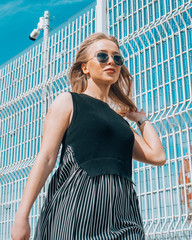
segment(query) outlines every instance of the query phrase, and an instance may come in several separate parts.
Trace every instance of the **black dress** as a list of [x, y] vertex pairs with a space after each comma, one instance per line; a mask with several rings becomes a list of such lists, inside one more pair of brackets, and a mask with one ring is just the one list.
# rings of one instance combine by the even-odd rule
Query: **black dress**
[[107, 103], [88, 95], [71, 92], [73, 103], [73, 115], [71, 123], [64, 136], [62, 142], [62, 152], [59, 167], [53, 176], [49, 184], [48, 192], [39, 217], [35, 231], [34, 239], [49, 240], [114, 240], [141, 240], [145, 239], [144, 229], [140, 212], [138, 199], [131, 179], [132, 167], [132, 152], [134, 140], [133, 133], [129, 126], [128, 122], [112, 110]]

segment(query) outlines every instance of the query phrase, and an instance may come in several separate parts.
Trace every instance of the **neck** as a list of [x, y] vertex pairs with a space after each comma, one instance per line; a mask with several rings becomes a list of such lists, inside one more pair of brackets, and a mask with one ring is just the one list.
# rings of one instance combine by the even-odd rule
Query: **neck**
[[108, 93], [105, 93], [105, 94], [102, 92], [94, 91], [86, 89], [85, 93], [84, 91], [83, 93], [95, 98], [100, 99], [98, 100], [102, 100], [102, 101], [107, 103]]

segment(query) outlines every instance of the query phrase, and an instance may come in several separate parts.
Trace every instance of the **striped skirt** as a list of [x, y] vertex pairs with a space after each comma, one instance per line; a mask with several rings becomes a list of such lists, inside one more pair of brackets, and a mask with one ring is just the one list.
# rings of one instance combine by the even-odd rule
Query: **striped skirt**
[[145, 239], [144, 229], [140, 212], [138, 199], [132, 182], [120, 176], [111, 174], [98, 176], [91, 178], [87, 174], [77, 163], [74, 156], [72, 147], [68, 145], [63, 156], [63, 162], [59, 167], [53, 176], [49, 184], [47, 195], [39, 216], [35, 231], [34, 240], [113, 240], [141, 240]]

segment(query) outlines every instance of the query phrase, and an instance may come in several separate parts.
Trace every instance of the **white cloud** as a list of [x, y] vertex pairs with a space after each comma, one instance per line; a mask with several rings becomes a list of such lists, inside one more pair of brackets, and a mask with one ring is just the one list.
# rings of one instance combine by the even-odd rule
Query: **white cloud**
[[28, 4], [26, 0], [19, 0], [15, 1], [10, 1], [4, 4], [0, 3], [0, 19], [2, 19], [6, 17], [14, 15], [19, 12], [25, 11], [31, 8], [39, 7], [41, 5], [52, 7], [57, 6], [68, 4], [72, 4], [77, 2], [81, 2], [84, 0], [72, 0], [74, 1], [68, 0], [60, 0], [38, 1], [34, 2], [34, 1], [30, 4]]
[[30, 6], [31, 5], [25, 5], [23, 1], [24, 0], [19, 0], [17, 1], [11, 1], [5, 4], [0, 4], [0, 19], [4, 18], [5, 17], [13, 15], [19, 12], [27, 10]]
[[50, 0], [50, 2], [47, 2], [47, 5], [52, 6], [56, 6], [68, 4], [73, 4], [75, 2], [76, 3], [77, 2], [81, 2], [84, 0], [72, 0], [74, 1], [70, 0]]

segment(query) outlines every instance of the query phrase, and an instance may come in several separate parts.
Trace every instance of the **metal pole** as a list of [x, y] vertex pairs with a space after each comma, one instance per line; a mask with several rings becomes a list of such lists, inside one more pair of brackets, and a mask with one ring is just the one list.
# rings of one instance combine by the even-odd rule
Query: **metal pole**
[[97, 0], [96, 11], [96, 32], [102, 32], [106, 34], [108, 34], [107, 25], [107, 19], [108, 21], [107, 14], [107, 0]]
[[[43, 34], [44, 32], [43, 41], [43, 47], [42, 45], [43, 51], [43, 83], [46, 83], [48, 80], [49, 61], [49, 49], [48, 45], [49, 38], [50, 20], [50, 15], [49, 11], [45, 11], [44, 13], [43, 22]], [[42, 90], [42, 101], [43, 99], [42, 106], [42, 115], [43, 113], [42, 120], [42, 125], [41, 138], [42, 140], [43, 134], [44, 124], [45, 118], [48, 108], [48, 89], [46, 85]]]

